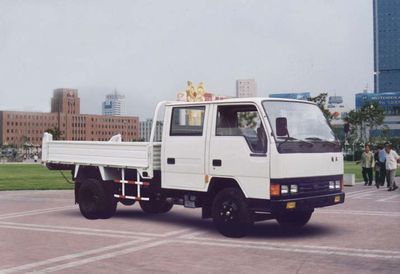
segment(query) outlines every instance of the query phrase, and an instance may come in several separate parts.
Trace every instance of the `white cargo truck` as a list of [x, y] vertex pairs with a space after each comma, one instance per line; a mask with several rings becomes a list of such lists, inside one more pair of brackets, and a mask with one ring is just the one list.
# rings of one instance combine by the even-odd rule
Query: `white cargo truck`
[[[212, 218], [217, 230], [227, 237], [243, 237], [255, 221], [274, 219], [286, 229], [300, 228], [308, 222], [315, 208], [344, 203], [343, 182], [343, 158], [340, 144], [319, 107], [313, 103], [304, 101], [264, 98], [246, 98], [206, 102], [162, 102], [157, 105], [154, 116], [150, 142], [122, 142], [120, 135], [113, 136], [108, 142], [88, 141], [53, 141], [50, 134], [44, 133], [42, 152], [42, 161], [50, 169], [71, 170], [75, 186], [75, 199], [83, 216], [89, 219], [110, 218], [115, 214], [118, 201], [125, 205], [133, 205], [137, 200], [145, 213], [167, 213], [174, 204], [192, 208], [202, 208], [202, 218]], [[163, 131], [161, 143], [154, 140], [157, 117], [163, 116]]]

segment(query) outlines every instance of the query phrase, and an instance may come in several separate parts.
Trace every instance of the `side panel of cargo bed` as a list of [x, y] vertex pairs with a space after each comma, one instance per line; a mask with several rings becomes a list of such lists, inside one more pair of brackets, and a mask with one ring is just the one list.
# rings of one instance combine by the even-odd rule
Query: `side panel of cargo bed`
[[154, 143], [152, 148], [148, 142], [108, 142], [86, 141], [52, 141], [50, 136], [46, 136], [43, 141], [42, 160], [45, 163], [56, 163], [65, 164], [84, 165], [107, 166], [111, 167], [151, 169], [159, 169], [160, 161], [160, 151], [161, 143]]

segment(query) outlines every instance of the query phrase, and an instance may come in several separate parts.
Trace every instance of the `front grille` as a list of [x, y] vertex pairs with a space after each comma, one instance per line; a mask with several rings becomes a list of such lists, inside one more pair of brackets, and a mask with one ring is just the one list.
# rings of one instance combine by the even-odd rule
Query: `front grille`
[[321, 193], [329, 191], [329, 181], [326, 181], [322, 182], [303, 182], [298, 184], [299, 194], [314, 194]]
[[343, 175], [333, 175], [329, 176], [319, 176], [311, 177], [285, 178], [281, 178], [277, 179], [275, 178], [271, 178], [271, 183], [274, 184], [287, 185], [290, 189], [290, 185], [298, 185], [298, 193], [290, 193], [283, 195], [278, 196], [280, 197], [271, 197], [271, 199], [292, 198], [297, 198], [310, 197], [332, 193], [340, 193], [342, 189], [329, 189], [329, 181], [335, 181], [342, 180]]

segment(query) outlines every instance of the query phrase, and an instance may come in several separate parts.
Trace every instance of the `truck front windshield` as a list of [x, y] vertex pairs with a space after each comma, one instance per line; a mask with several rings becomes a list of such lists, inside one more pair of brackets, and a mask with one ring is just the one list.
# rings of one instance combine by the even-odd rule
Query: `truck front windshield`
[[[284, 152], [285, 148], [292, 152], [298, 152], [305, 151], [312, 152], [333, 151], [337, 151], [340, 146], [333, 132], [319, 107], [313, 104], [307, 103], [284, 101], [264, 101], [263, 106], [275, 136], [278, 143], [282, 143], [281, 146]], [[277, 118], [286, 118], [287, 122], [287, 136], [282, 136], [278, 137], [276, 133], [276, 122]], [[297, 150], [293, 144], [298, 144]]]

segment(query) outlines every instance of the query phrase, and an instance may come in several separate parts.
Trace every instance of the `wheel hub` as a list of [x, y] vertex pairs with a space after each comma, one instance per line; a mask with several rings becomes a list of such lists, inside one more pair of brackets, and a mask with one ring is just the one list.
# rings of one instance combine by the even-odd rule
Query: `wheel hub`
[[220, 214], [220, 215], [224, 222], [231, 222], [235, 220], [236, 219], [237, 211], [237, 207], [235, 203], [231, 201], [223, 203], [223, 204]]

